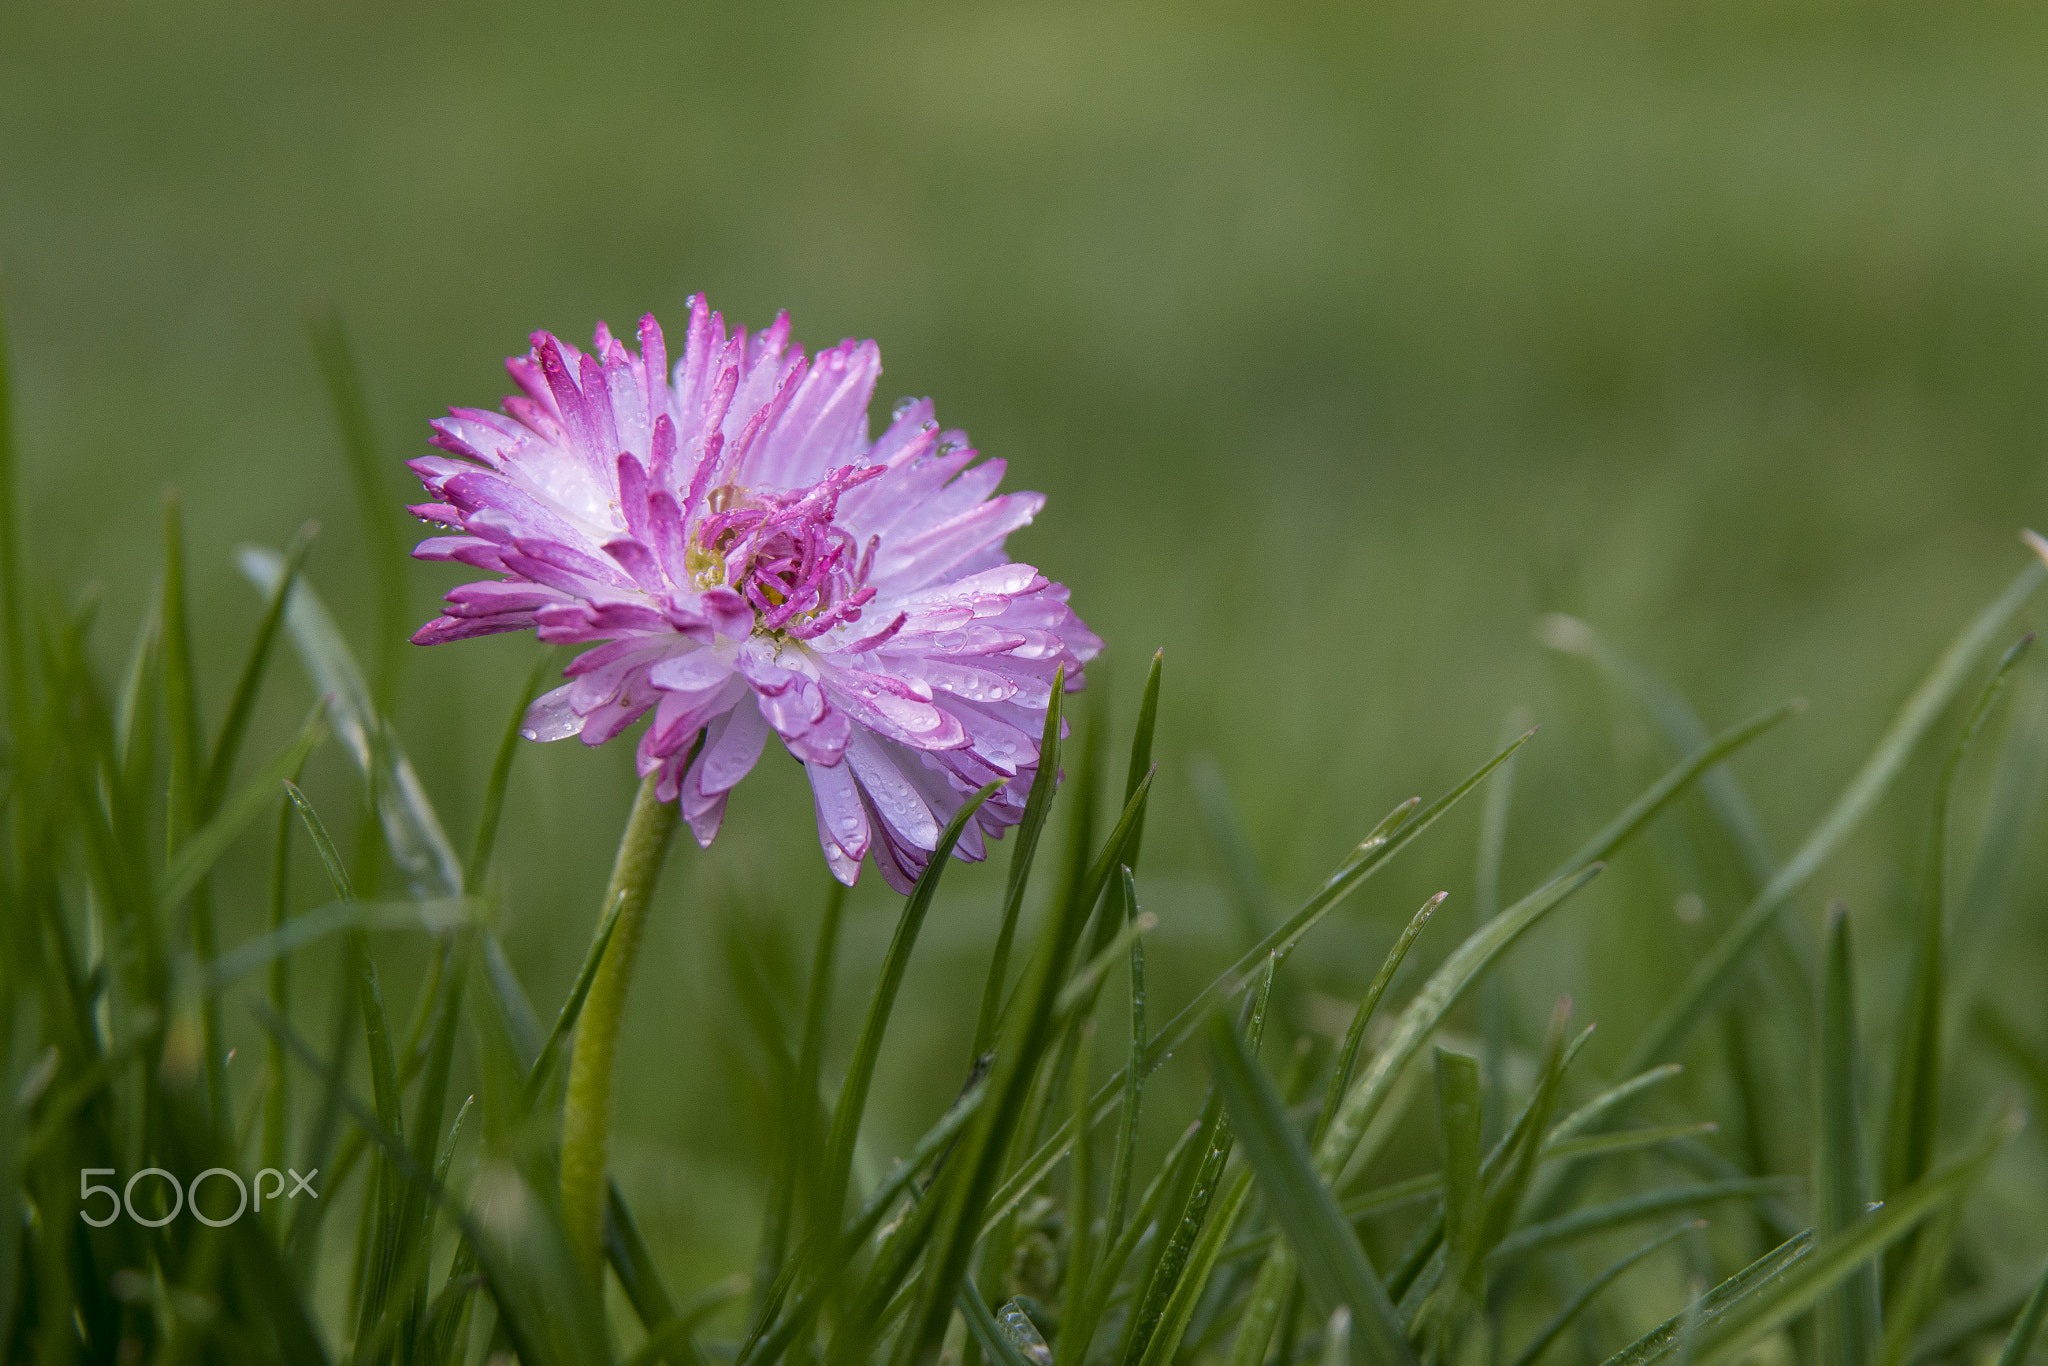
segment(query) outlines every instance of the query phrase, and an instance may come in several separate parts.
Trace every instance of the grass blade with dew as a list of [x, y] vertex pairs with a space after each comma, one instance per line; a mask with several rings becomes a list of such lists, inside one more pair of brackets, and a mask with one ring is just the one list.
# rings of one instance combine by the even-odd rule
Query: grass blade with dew
[[[1158, 1233], [1155, 1221], [1161, 1209], [1174, 1204], [1174, 1196], [1183, 1196], [1192, 1179], [1192, 1166], [1201, 1156], [1197, 1144], [1210, 1130], [1205, 1117], [1191, 1121], [1168, 1150], [1139, 1199], [1119, 1237], [1109, 1244], [1094, 1269], [1094, 1284], [1087, 1312], [1089, 1325], [1099, 1325], [1116, 1296], [1116, 1287], [1124, 1267], [1149, 1235]], [[1133, 1292], [1149, 1275], [1149, 1263], [1134, 1279]]]
[[[1815, 1088], [1818, 1105], [1814, 1159], [1814, 1207], [1817, 1232], [1822, 1239], [1837, 1237], [1866, 1216], [1867, 1194], [1862, 1134], [1852, 943], [1847, 912], [1839, 904], [1831, 910], [1820, 1018], [1821, 1036], [1817, 1057], [1819, 1074]], [[1817, 1321], [1820, 1366], [1862, 1366], [1871, 1361], [1883, 1331], [1875, 1263], [1868, 1263], [1853, 1270], [1820, 1305]]]
[[2045, 1265], [2000, 1352], [1996, 1366], [2025, 1366], [2039, 1337], [2044, 1320], [2048, 1320], [2048, 1266]]
[[1816, 1245], [1812, 1230], [1807, 1230], [1779, 1244], [1692, 1302], [1681, 1311], [1607, 1359], [1605, 1366], [1648, 1366], [1673, 1354], [1689, 1322], [1694, 1332], [1701, 1322], [1711, 1322], [1747, 1297], [1761, 1292], [1810, 1258]]
[[948, 1173], [944, 1201], [927, 1255], [925, 1285], [903, 1330], [896, 1358], [902, 1366], [926, 1366], [936, 1354], [952, 1311], [954, 1283], [965, 1273], [975, 1243], [979, 1241], [1000, 1174], [1010, 1135], [1044, 1054], [1053, 1042], [1052, 1008], [1075, 945], [1145, 809], [1154, 774], [1148, 773], [1127, 803], [1099, 856], [1041, 929], [1036, 950], [1019, 987], [1011, 1046], [1000, 1050], [990, 1081], [992, 1099], [972, 1124]]
[[[1900, 1030], [1886, 1134], [1884, 1195], [1904, 1189], [1923, 1176], [1932, 1163], [1941, 1099], [1946, 934], [1949, 813], [1957, 778], [1970, 745], [1981, 730], [2014, 670], [2034, 640], [2030, 633], [2008, 649], [1978, 697], [1947, 756], [1935, 789], [1919, 927]], [[1909, 1236], [1886, 1255], [1887, 1297], [1904, 1267], [1914, 1239]]]
[[467, 895], [476, 895], [481, 891], [497, 836], [512, 767], [518, 748], [525, 713], [553, 659], [553, 649], [543, 649], [536, 658], [522, 684], [516, 704], [501, 736], [487, 783], [476, 836], [469, 859], [463, 868], [462, 889]]
[[378, 713], [388, 713], [395, 702], [401, 643], [408, 638], [404, 578], [408, 561], [399, 533], [398, 500], [390, 497], [385, 487], [384, 461], [378, 446], [359, 367], [338, 313], [308, 324], [308, 339], [332, 406], [365, 537], [376, 614], [375, 697]]
[[1600, 1293], [1641, 1262], [1688, 1233], [1703, 1230], [1707, 1225], [1703, 1219], [1680, 1223], [1630, 1252], [1603, 1270], [1574, 1295], [1529, 1341], [1513, 1359], [1509, 1366], [1534, 1366], [1548, 1349], [1590, 1306]]
[[1403, 1012], [1392, 1033], [1338, 1109], [1315, 1152], [1316, 1168], [1326, 1181], [1340, 1176], [1375, 1115], [1388, 1097], [1398, 1073], [1472, 984], [1509, 946], [1603, 870], [1604, 865], [1597, 863], [1559, 878], [1525, 898], [1473, 934], [1449, 956]]
[[[1145, 1070], [1140, 1065], [1145, 1043], [1145, 990], [1143, 936], [1131, 935], [1128, 946], [1129, 982], [1129, 1039], [1120, 1114], [1112, 1157], [1109, 1190], [1104, 1204], [1103, 1227], [1099, 1251], [1088, 1267], [1089, 1279], [1078, 1306], [1070, 1303], [1062, 1309], [1061, 1358], [1070, 1361], [1084, 1360], [1096, 1326], [1122, 1264], [1133, 1248], [1125, 1239]], [[1124, 905], [1139, 918], [1134, 925], [1148, 918], [1139, 909], [1133, 874], [1127, 865], [1118, 871], [1125, 884]], [[1075, 1113], [1076, 1153], [1085, 1148], [1090, 1127], [1085, 1104]], [[1149, 1209], [1141, 1200], [1140, 1222], [1149, 1218]], [[1079, 1347], [1067, 1347], [1070, 1332]]]
[[[1310, 1136], [1310, 1152], [1320, 1145], [1348, 1089], [1370, 1021], [1418, 937], [1449, 893], [1441, 892], [1427, 900], [1399, 934], [1357, 1008], [1334, 1061], [1328, 1090]], [[1276, 1242], [1259, 1271], [1238, 1328], [1231, 1354], [1232, 1366], [1259, 1366], [1296, 1275], [1290, 1246]]]
[[[463, 868], [403, 748], [389, 730], [354, 657], [319, 595], [303, 579], [289, 597], [285, 618], [287, 630], [316, 690], [327, 697], [335, 729], [376, 797], [377, 810], [390, 854], [417, 894], [457, 896], [463, 888]], [[284, 559], [272, 550], [244, 546], [236, 558], [245, 577], [266, 593], [274, 592], [284, 573]]]
[[1023, 1319], [1022, 1323], [998, 1321], [978, 1287], [967, 1279], [958, 1290], [957, 1303], [970, 1337], [996, 1366], [1047, 1366], [1052, 1358], [1036, 1328], [1012, 1303], [1004, 1307]]
[[972, 1049], [977, 1060], [994, 1045], [1003, 999], [1009, 960], [1031, 868], [1058, 781], [1065, 682], [1065, 665], [1055, 669], [1039, 751], [1040, 756], [1016, 835], [1002, 909], [1002, 918], [977, 1019]]
[[1764, 1289], [1731, 1307], [1728, 1313], [1701, 1328], [1692, 1359], [1696, 1366], [1715, 1366], [1737, 1360], [1759, 1340], [1816, 1304], [1819, 1299], [1936, 1211], [1967, 1194], [2021, 1125], [2017, 1115], [2000, 1121], [1962, 1157], [1934, 1171], [1837, 1238], [1820, 1241], [1811, 1257]]
[[1349, 1088], [1369, 1024], [1407, 956], [1436, 911], [1449, 896], [1449, 892], [1438, 892], [1427, 900], [1400, 932], [1356, 1009], [1334, 1062], [1327, 1094], [1318, 1115], [1311, 1143], [1320, 1142]]
[[985, 786], [963, 804], [944, 828], [924, 871], [905, 904], [884, 960], [858, 1040], [841, 1085], [825, 1147], [814, 1227], [836, 1226], [846, 1199], [854, 1150], [880, 1050], [901, 983], [937, 887], [965, 825], [1001, 784], [1001, 779]]
[[[1419, 813], [1419, 798], [1398, 805], [1357, 846], [1300, 909], [1211, 982], [1148, 1041], [1142, 1065], [1150, 1072], [1195, 1033], [1208, 1010], [1248, 985], [1258, 964], [1276, 950], [1292, 947], [1368, 877], [1476, 788], [1498, 765], [1536, 733], [1532, 729]], [[1024, 1162], [990, 1202], [996, 1218], [1008, 1213], [1057, 1161], [1072, 1140], [1072, 1126], [1064, 1124]], [[1124, 1080], [1121, 1070], [1098, 1088], [1091, 1111], [1091, 1122], [1099, 1122], [1112, 1112]]]
[[2048, 576], [2048, 561], [2031, 562], [1950, 644], [1895, 717], [1868, 758], [1795, 855], [1776, 872], [1649, 1028], [1641, 1033], [1622, 1071], [1636, 1073], [1676, 1053], [1714, 1004], [1774, 918], [1859, 824], [1889, 787], [1910, 754], [1961, 686], [1972, 664]]
[[[1159, 1366], [1151, 1345], [1185, 1276], [1206, 1224], [1234, 1144], [1232, 1115], [1219, 1090], [1213, 1119], [1200, 1162], [1177, 1219], [1163, 1242], [1142, 1299], [1131, 1320], [1121, 1356], [1126, 1366]], [[1241, 1028], [1245, 1053], [1255, 1059], [1261, 1042], [1281, 958], [1277, 955], [1267, 966], [1257, 992], [1247, 1003], [1247, 1014]], [[1220, 1242], [1211, 1252], [1211, 1263], [1220, 1246]]]
[[1253, 1185], [1253, 1173], [1248, 1169], [1239, 1171], [1203, 1229], [1184, 1272], [1176, 1284], [1154, 1330], [1139, 1366], [1167, 1366], [1176, 1360], [1198, 1304], [1212, 1288], [1213, 1274], [1227, 1239], [1245, 1205]]
[[227, 713], [205, 769], [205, 777], [198, 807], [203, 819], [210, 818], [226, 797], [233, 771], [274, 653], [273, 647], [282, 624], [288, 594], [298, 580], [318, 527], [310, 522], [304, 525], [286, 549], [277, 586], [273, 589], [254, 634]]
[[1371, 1360], [1399, 1366], [1415, 1366], [1416, 1359], [1384, 1287], [1287, 1116], [1280, 1097], [1223, 1016], [1216, 1015], [1208, 1027], [1209, 1050], [1218, 1085], [1237, 1120], [1248, 1163], [1257, 1175], [1268, 1209], [1296, 1249], [1301, 1272], [1320, 1303], [1327, 1308], [1348, 1307]]

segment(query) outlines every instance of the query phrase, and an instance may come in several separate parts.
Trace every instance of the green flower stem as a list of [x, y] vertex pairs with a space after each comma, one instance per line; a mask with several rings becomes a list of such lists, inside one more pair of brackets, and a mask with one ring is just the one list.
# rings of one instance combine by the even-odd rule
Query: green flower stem
[[594, 1281], [601, 1275], [608, 1150], [612, 1116], [616, 1044], [648, 906], [678, 818], [678, 805], [659, 801], [655, 795], [656, 775], [643, 780], [620, 844], [603, 907], [621, 902], [618, 920], [575, 1026], [564, 1108], [561, 1156], [562, 1207], [571, 1247]]

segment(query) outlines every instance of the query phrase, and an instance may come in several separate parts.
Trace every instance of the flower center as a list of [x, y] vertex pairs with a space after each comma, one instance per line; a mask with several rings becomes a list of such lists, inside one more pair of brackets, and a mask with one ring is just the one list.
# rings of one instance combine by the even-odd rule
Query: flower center
[[759, 492], [728, 483], [708, 492], [707, 510], [687, 548], [685, 568], [698, 591], [729, 585], [754, 607], [757, 632], [809, 640], [843, 622], [859, 620], [862, 606], [876, 594], [866, 581], [879, 537], [870, 537], [865, 549], [835, 519], [839, 495], [883, 473], [883, 467], [845, 467], [806, 489], [783, 492]]

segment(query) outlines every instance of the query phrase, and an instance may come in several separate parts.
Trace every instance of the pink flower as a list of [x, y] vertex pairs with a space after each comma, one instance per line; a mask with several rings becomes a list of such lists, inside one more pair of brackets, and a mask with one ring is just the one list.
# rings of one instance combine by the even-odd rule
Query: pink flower
[[809, 774], [820, 842], [834, 876], [850, 885], [869, 853], [891, 886], [907, 892], [926, 864], [943, 826], [975, 790], [997, 776], [1013, 779], [981, 808], [957, 847], [971, 861], [1023, 813], [1056, 668], [1073, 691], [1101, 644], [1069, 607], [1067, 589], [1008, 559], [1003, 542], [1043, 505], [1038, 493], [995, 494], [1005, 462], [977, 460], [961, 432], [939, 432], [929, 399], [900, 404], [879, 440], [869, 441], [867, 410], [881, 366], [875, 342], [848, 340], [809, 359], [789, 340], [786, 314], [754, 337], [726, 326], [695, 297], [683, 357], [670, 376], [662, 333], [651, 315], [640, 321], [637, 356], [600, 325], [587, 355], [543, 332], [507, 367], [523, 393], [504, 400], [502, 413], [460, 408], [433, 424], [439, 454], [411, 461], [433, 500], [412, 510], [455, 533], [423, 540], [415, 556], [463, 563], [497, 576], [453, 588], [445, 612], [413, 636], [421, 645], [533, 627], [544, 642], [594, 644], [563, 671], [571, 681], [535, 701], [524, 722], [527, 738], [602, 744], [651, 711], [637, 761], [707, 846], [719, 830], [728, 793], [753, 768], [771, 731]]

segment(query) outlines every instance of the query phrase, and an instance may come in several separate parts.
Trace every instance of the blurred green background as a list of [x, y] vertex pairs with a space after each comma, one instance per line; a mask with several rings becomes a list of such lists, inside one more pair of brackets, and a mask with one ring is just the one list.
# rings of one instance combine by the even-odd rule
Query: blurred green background
[[[210, 719], [217, 721], [260, 599], [232, 571], [230, 548], [323, 523], [310, 577], [370, 654], [368, 543], [304, 326], [338, 312], [355, 343], [396, 509], [433, 415], [505, 392], [500, 360], [540, 326], [578, 338], [651, 309], [677, 327], [693, 290], [750, 325], [787, 306], [806, 343], [876, 336], [888, 365], [878, 405], [922, 393], [1051, 504], [1011, 549], [1060, 580], [1106, 640], [1111, 730], [1126, 734], [1146, 658], [1164, 646], [1163, 771], [1142, 877], [1168, 1004], [1222, 965], [1237, 936], [1191, 793], [1190, 759], [1216, 759], [1279, 904], [1304, 893], [1393, 802], [1440, 791], [1489, 753], [1512, 707], [1546, 724], [1523, 766], [1506, 866], [1516, 894], [1661, 765], [1641, 723], [1531, 637], [1541, 612], [1575, 612], [1687, 691], [1715, 729], [1797, 693], [1815, 706], [1739, 763], [1781, 858], [1801, 839], [1944, 640], [2023, 563], [2015, 532], [2048, 514], [2048, 11], [2009, 0], [1942, 6], [1832, 0], [1380, 0], [1372, 5], [619, 3], [595, 7], [273, 3], [0, 7], [0, 242], [35, 579], [53, 592], [102, 588], [101, 658], [118, 671], [157, 572], [162, 487], [184, 492]], [[683, 1279], [746, 1265], [758, 1192], [758, 1051], [731, 1000], [729, 938], [794, 977], [825, 886], [801, 782], [772, 756], [735, 802], [719, 846], [675, 855], [628, 1026], [621, 1168]], [[631, 790], [629, 751], [562, 745], [521, 753], [500, 858], [507, 940], [538, 1001], [558, 1000], [579, 958]], [[1671, 911], [1682, 886], [1648, 862], [1571, 909], [1511, 981], [1524, 1038], [1567, 988], [1614, 1053], [1705, 942]], [[1000, 871], [950, 875], [883, 1065], [872, 1158], [883, 1162], [957, 1087]], [[399, 728], [461, 845], [532, 642], [503, 638], [406, 654]], [[1320, 933], [1293, 972], [1328, 993], [1356, 992], [1394, 925], [1439, 886], [1469, 915], [1476, 810], [1462, 811]], [[1883, 1030], [1925, 828], [1927, 773], [1917, 769], [1799, 913], [1839, 892], [1870, 917], [1871, 1025]], [[871, 876], [858, 895], [840, 1002], [855, 1019], [896, 904]], [[2022, 918], [1996, 981], [2039, 1020], [2040, 935]], [[260, 850], [224, 907], [230, 941], [261, 923]], [[278, 740], [311, 700], [291, 669], [264, 718]], [[410, 566], [410, 617], [424, 620], [452, 574]], [[314, 793], [345, 809], [346, 777], [330, 753]], [[2029, 826], [2020, 905], [2040, 904]], [[390, 939], [394, 974], [420, 956]]]

